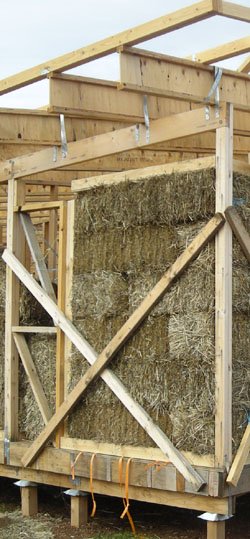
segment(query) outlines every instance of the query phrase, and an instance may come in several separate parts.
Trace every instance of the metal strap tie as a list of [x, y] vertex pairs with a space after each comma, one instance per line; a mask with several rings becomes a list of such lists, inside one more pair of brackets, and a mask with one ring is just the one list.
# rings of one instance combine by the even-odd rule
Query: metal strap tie
[[53, 147], [53, 152], [52, 156], [53, 162], [57, 162], [57, 155], [58, 151], [56, 146]]
[[4, 456], [5, 462], [8, 466], [10, 463], [10, 441], [6, 435], [5, 434], [4, 441]]
[[143, 98], [143, 102], [144, 118], [146, 130], [146, 143], [148, 144], [150, 141], [150, 123], [148, 110], [148, 106], [147, 95], [144, 95]]
[[140, 131], [139, 124], [136, 124], [135, 129], [135, 141], [137, 145], [139, 142], [139, 135]]
[[60, 114], [60, 121], [61, 139], [61, 148], [62, 158], [66, 158], [67, 157], [68, 149], [67, 142], [65, 125], [65, 121], [64, 114]]
[[[210, 90], [207, 96], [204, 101], [205, 101], [205, 103], [210, 101], [210, 100], [214, 93], [215, 101], [215, 112], [217, 119], [219, 116], [219, 84], [221, 80], [223, 72], [223, 70], [215, 65], [215, 76], [214, 81]], [[209, 106], [207, 105], [205, 108], [206, 121], [207, 120], [211, 119], [210, 118]]]

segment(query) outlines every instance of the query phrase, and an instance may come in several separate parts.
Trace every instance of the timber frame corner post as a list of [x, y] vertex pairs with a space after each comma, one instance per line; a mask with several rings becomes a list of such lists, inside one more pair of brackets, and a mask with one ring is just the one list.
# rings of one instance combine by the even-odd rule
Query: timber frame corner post
[[[5, 336], [5, 416], [4, 421], [6, 458], [7, 462], [9, 457], [8, 447], [10, 440], [18, 440], [18, 397], [19, 393], [18, 384], [18, 371], [19, 359], [17, 349], [16, 349], [12, 333], [12, 326], [19, 326], [19, 298], [20, 290], [19, 280], [10, 268], [6, 268], [6, 293]], [[14, 206], [23, 203], [25, 195], [25, 184], [22, 182], [18, 182], [11, 178], [8, 182], [8, 203], [7, 226], [7, 248], [14, 252], [20, 261], [24, 262], [24, 234], [20, 223], [18, 217], [14, 212]]]
[[[227, 221], [224, 227], [218, 232], [215, 242], [215, 338], [215, 410], [215, 461], [217, 466], [228, 469], [231, 465], [232, 459], [232, 229]], [[232, 205], [233, 198], [233, 106], [227, 103], [228, 125], [216, 129], [216, 211], [225, 212], [226, 208]]]

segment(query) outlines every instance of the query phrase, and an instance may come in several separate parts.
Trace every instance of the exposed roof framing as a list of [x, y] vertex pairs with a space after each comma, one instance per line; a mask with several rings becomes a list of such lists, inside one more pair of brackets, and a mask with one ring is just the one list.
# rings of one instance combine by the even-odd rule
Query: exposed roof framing
[[188, 59], [203, 63], [208, 64], [231, 58], [239, 55], [245, 53], [250, 52], [250, 35], [242, 38], [201, 52], [197, 53], [193, 56], [188, 56]]
[[43, 63], [14, 75], [0, 81], [0, 95], [27, 85], [33, 82], [45, 79], [49, 73], [53, 71], [60, 72], [73, 68], [95, 59], [100, 58], [116, 51], [120, 46], [124, 45], [129, 46], [138, 44], [144, 41], [170, 32], [208, 18], [216, 14], [242, 21], [250, 22], [250, 8], [242, 6], [221, 0], [202, 0], [202, 1], [133, 28], [119, 33], [90, 45], [71, 52]]
[[238, 69], [238, 72], [247, 73], [250, 71], [250, 55], [249, 55], [240, 66]]

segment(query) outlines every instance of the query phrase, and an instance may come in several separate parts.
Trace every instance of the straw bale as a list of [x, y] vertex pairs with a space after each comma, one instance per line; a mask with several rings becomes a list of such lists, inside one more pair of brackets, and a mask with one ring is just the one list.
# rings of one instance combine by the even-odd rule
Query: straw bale
[[[27, 337], [27, 343], [40, 380], [42, 384], [45, 394], [52, 412], [55, 411], [55, 365], [56, 343], [56, 339], [54, 335], [46, 335], [34, 334]], [[19, 405], [20, 409], [19, 416], [19, 429], [25, 439], [34, 440], [44, 427], [44, 423], [26, 375], [20, 363], [20, 374]]]
[[46, 326], [54, 326], [52, 319], [41, 305], [34, 297], [25, 286], [21, 284], [20, 289], [20, 299], [19, 308], [20, 324], [25, 326], [29, 325]]
[[[128, 342], [112, 363], [112, 370], [120, 378], [136, 401], [140, 403], [165, 431], [170, 429], [169, 418], [167, 413], [168, 397], [166, 389], [166, 379], [165, 362], [168, 351], [168, 317], [161, 316], [156, 318], [149, 317], [138, 331]], [[138, 445], [145, 444], [152, 445], [151, 441], [142, 428], [138, 426], [134, 420], [104, 382], [99, 379], [89, 389], [80, 403], [69, 419], [69, 429], [70, 435], [84, 438], [105, 439], [117, 444], [122, 438], [123, 443]], [[100, 352], [116, 332], [122, 324], [122, 319], [113, 318], [100, 320], [85, 319], [77, 323], [79, 329], [95, 349]], [[80, 377], [88, 369], [85, 361], [75, 350], [71, 357], [71, 386], [73, 387]], [[157, 345], [152, 347], [152, 332], [154, 333]]]
[[161, 226], [151, 225], [131, 227], [126, 229], [120, 228], [112, 228], [101, 230], [92, 234], [81, 233], [77, 227], [80, 222], [79, 219], [75, 226], [76, 232], [74, 246], [75, 250], [74, 255], [74, 275], [81, 274], [85, 272], [105, 271], [120, 272], [139, 271], [143, 267], [150, 267], [152, 271], [163, 266], [167, 268], [173, 263], [176, 257], [176, 234], [173, 226]]
[[233, 319], [233, 400], [233, 442], [235, 450], [238, 447], [245, 429], [247, 421], [247, 413], [250, 409], [250, 356], [249, 352], [250, 348], [250, 331], [249, 316], [241, 313], [235, 315]]
[[84, 317], [102, 318], [104, 316], [118, 316], [127, 311], [128, 295], [128, 288], [126, 280], [121, 273], [103, 271], [99, 271], [89, 273], [85, 273], [75, 276], [73, 290], [73, 295], [72, 300], [76, 314], [76, 318], [82, 319]]
[[199, 171], [187, 173], [175, 173], [168, 175], [153, 176], [134, 182], [128, 179], [118, 185], [104, 186], [79, 194], [77, 198], [76, 219], [77, 227], [80, 237], [87, 232], [110, 228], [120, 228], [125, 229], [132, 226], [144, 226], [150, 223], [158, 226], [196, 220], [209, 217], [214, 211], [215, 194], [214, 190], [215, 172], [213, 168]]

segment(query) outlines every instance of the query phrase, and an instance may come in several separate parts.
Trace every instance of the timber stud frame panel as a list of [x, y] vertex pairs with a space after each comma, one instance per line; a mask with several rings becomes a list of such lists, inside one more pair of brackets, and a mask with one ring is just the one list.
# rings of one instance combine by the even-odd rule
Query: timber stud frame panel
[[[15, 287], [20, 279], [52, 317], [58, 327], [78, 348], [92, 365], [87, 372], [64, 402], [62, 394], [58, 389], [57, 411], [51, 418], [42, 394], [42, 388], [36, 385], [35, 390], [40, 399], [40, 407], [47, 425], [37, 439], [28, 447], [13, 440], [18, 437], [15, 406], [18, 398], [8, 400], [8, 389], [6, 395], [6, 433], [12, 433], [6, 440], [8, 448], [5, 457], [10, 467], [1, 468], [11, 475], [11, 466], [18, 461], [23, 475], [34, 478], [32, 463], [37, 459], [36, 472], [45, 468], [49, 478], [58, 485], [59, 479], [52, 478], [49, 474], [57, 470], [56, 459], [60, 454], [60, 469], [68, 473], [71, 468], [69, 450], [65, 462], [60, 449], [47, 449], [39, 456], [47, 441], [51, 438], [92, 380], [100, 374], [103, 378], [155, 441], [163, 454], [163, 462], [171, 460], [172, 466], [168, 466], [164, 483], [166, 495], [165, 502], [172, 505], [211, 509], [228, 514], [234, 509], [230, 488], [226, 491], [222, 485], [223, 472], [231, 466], [232, 456], [230, 404], [231, 397], [230, 340], [231, 323], [230, 294], [231, 257], [227, 255], [230, 248], [231, 228], [222, 215], [227, 206], [232, 205], [232, 125], [232, 105], [220, 107], [220, 116], [216, 120], [213, 106], [210, 112], [210, 118], [205, 124], [195, 123], [195, 119], [204, 116], [204, 108], [176, 116], [177, 129], [172, 136], [178, 136], [178, 129], [182, 132], [191, 114], [194, 119], [191, 130], [210, 130], [216, 128], [217, 138], [217, 214], [167, 272], [149, 295], [98, 357], [88, 344], [64, 315], [65, 297], [58, 309], [45, 267], [40, 268], [41, 260], [28, 214], [39, 209], [60, 209], [60, 231], [65, 232], [66, 216], [64, 203], [24, 204], [22, 198], [22, 182], [18, 177], [35, 170], [34, 158], [43, 170], [51, 167], [50, 160], [44, 161], [44, 151], [25, 158], [25, 171], [19, 166], [24, 158], [18, 158], [13, 162], [12, 177], [9, 181], [8, 245], [3, 257], [8, 266], [7, 275], [8, 290], [7, 295], [9, 299], [6, 314], [6, 343], [7, 347], [6, 362], [6, 371], [13, 381], [7, 387], [17, 388], [17, 377], [16, 364], [8, 361], [8, 347], [12, 346], [16, 355], [18, 350], [23, 362], [30, 362], [29, 354], [23, 336], [17, 333], [18, 322], [13, 320], [14, 311], [13, 306], [18, 304], [18, 291]], [[217, 387], [216, 391], [217, 405], [217, 418], [215, 467], [207, 468], [192, 465], [187, 457], [179, 452], [133, 400], [122, 385], [106, 367], [108, 363], [145, 317], [156, 302], [169, 287], [174, 277], [183, 271], [191, 261], [215, 234], [217, 245], [217, 286], [223, 293], [218, 295], [216, 312], [224, 312], [225, 317], [217, 317]], [[17, 246], [12, 243], [19, 241], [25, 234], [31, 248], [31, 253], [37, 266], [43, 288], [34, 281], [22, 263], [22, 253], [17, 254]], [[99, 467], [106, 469], [105, 455], [99, 455], [97, 474], [97, 492], [117, 493], [112, 480], [112, 488], [108, 488]], [[163, 124], [167, 124], [168, 118], [156, 122], [155, 137], [159, 140], [167, 136], [168, 130], [162, 130]], [[57, 379], [63, 388], [62, 357], [61, 351], [57, 356]], [[64, 232], [60, 248], [62, 265], [67, 258], [65, 254], [67, 236]], [[137, 485], [130, 495], [140, 499], [146, 494]], [[182, 489], [176, 498], [171, 487], [173, 470], [175, 470], [176, 491]], [[84, 478], [87, 473], [89, 462], [87, 456], [81, 465]], [[145, 146], [145, 133], [143, 125], [138, 131]], [[149, 496], [154, 502], [159, 499], [151, 487]], [[128, 133], [126, 128], [117, 139], [123, 146], [123, 135]], [[61, 270], [59, 289], [63, 289], [63, 271]], [[115, 467], [119, 454], [118, 450], [113, 458]], [[81, 479], [82, 483], [87, 491], [86, 479]], [[190, 498], [189, 493], [196, 491], [195, 497]], [[138, 470], [140, 463], [135, 462], [134, 467]], [[139, 143], [134, 136], [133, 144]], [[82, 154], [73, 158], [82, 159]], [[180, 477], [184, 477], [186, 482], [180, 481]], [[153, 449], [150, 457], [155, 457]], [[99, 142], [94, 140], [93, 147]], [[224, 309], [224, 301], [228, 307]], [[59, 437], [56, 444], [60, 445]]]
[[[100, 374], [158, 445], [160, 453], [149, 452], [148, 461], [155, 460], [155, 454], [162, 456], [156, 460], [171, 461], [164, 471], [163, 487], [146, 478], [146, 484], [139, 486], [131, 476], [131, 497], [172, 505], [231, 515], [233, 508], [233, 496], [240, 492], [237, 485], [249, 452], [249, 427], [246, 431], [232, 467], [231, 418], [231, 329], [232, 323], [231, 272], [232, 227], [245, 251], [249, 254], [249, 238], [241, 223], [237, 222], [233, 210], [226, 211], [227, 222], [222, 214], [232, 203], [233, 143], [233, 106], [220, 103], [219, 109], [211, 104], [190, 111], [150, 121], [150, 145], [195, 134], [216, 131], [216, 164], [217, 170], [216, 215], [162, 279], [98, 357], [64, 314], [66, 304], [64, 275], [67, 256], [67, 205], [70, 219], [71, 204], [25, 204], [22, 179], [33, 174], [61, 168], [65, 166], [121, 152], [149, 146], [148, 127], [142, 124], [68, 144], [66, 156], [55, 152], [53, 148], [3, 163], [0, 170], [0, 180], [8, 183], [8, 213], [7, 248], [3, 257], [7, 265], [6, 342], [6, 364], [5, 437], [1, 457], [1, 475], [15, 477], [18, 468], [19, 477], [65, 486], [72, 486], [68, 477], [72, 464], [69, 453], [82, 447], [69, 447], [69, 441], [63, 439], [63, 421], [92, 380]], [[192, 463], [187, 456], [180, 453], [133, 400], [121, 384], [106, 367], [116, 353], [171, 284], [173, 277], [184, 269], [213, 235], [216, 235], [216, 316], [216, 442], [214, 466]], [[57, 328], [57, 411], [52, 417], [37, 376], [34, 370], [23, 334], [18, 329], [19, 281], [23, 282], [53, 318]], [[122, 44], [130, 45], [217, 13], [242, 20], [249, 20], [249, 9], [224, 2], [206, 2], [197, 3], [194, 10], [181, 10], [174, 23], [158, 20], [164, 27], [134, 29], [135, 36], [130, 41], [115, 35], [113, 45], [104, 46], [103, 42], [88, 56], [88, 60], [110, 53]], [[60, 210], [59, 231], [60, 238], [59, 289], [57, 306], [46, 267], [41, 267], [41, 257], [29, 213], [34, 210]], [[46, 426], [34, 444], [18, 443], [18, 352], [25, 365]], [[136, 449], [116, 448], [97, 448], [87, 441], [88, 454], [99, 453], [95, 480], [96, 492], [120, 495], [119, 481], [107, 479], [108, 458], [112, 457], [115, 471], [120, 453], [128, 459], [134, 450], [137, 460], [133, 463], [135, 474], [145, 463]], [[64, 335], [75, 344], [92, 365], [64, 402]], [[44, 77], [40, 66], [2, 83], [1, 92], [6, 92]], [[42, 284], [42, 288], [33, 280], [25, 268], [23, 256], [26, 236]], [[89, 490], [89, 456], [77, 465], [81, 490]], [[67, 55], [53, 64], [52, 70], [60, 71], [76, 64]], [[46, 443], [57, 431], [56, 448], [43, 449]], [[227, 489], [224, 482], [225, 471], [229, 471]], [[245, 475], [246, 482], [245, 491], [249, 490], [249, 478]], [[239, 51], [247, 45], [239, 43]]]

